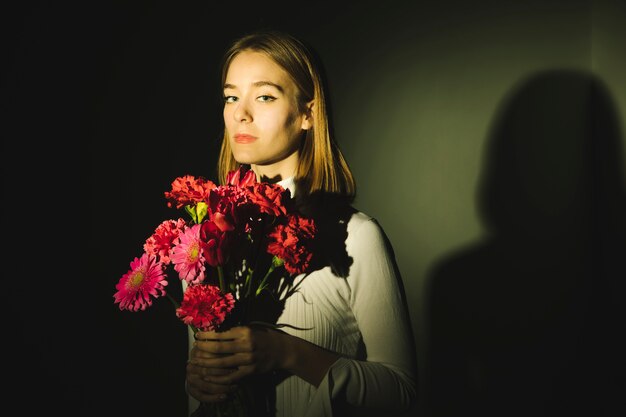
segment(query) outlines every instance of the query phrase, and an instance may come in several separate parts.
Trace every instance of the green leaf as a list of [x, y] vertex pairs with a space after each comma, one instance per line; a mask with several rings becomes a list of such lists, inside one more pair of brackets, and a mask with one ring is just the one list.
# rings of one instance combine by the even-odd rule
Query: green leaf
[[185, 210], [190, 216], [192, 220], [192, 222], [197, 224], [197, 217], [195, 209], [195, 207], [190, 205], [187, 205], [183, 208], [185, 208]]
[[185, 210], [190, 216], [194, 224], [200, 224], [206, 216], [208, 212], [208, 204], [204, 202], [200, 202], [195, 205], [186, 205]]
[[201, 223], [206, 216], [208, 212], [208, 207], [207, 203], [203, 202], [199, 202], [196, 206], [196, 210], [197, 224]]
[[272, 267], [275, 268], [282, 266], [284, 264], [284, 260], [274, 255], [274, 256], [272, 260]]

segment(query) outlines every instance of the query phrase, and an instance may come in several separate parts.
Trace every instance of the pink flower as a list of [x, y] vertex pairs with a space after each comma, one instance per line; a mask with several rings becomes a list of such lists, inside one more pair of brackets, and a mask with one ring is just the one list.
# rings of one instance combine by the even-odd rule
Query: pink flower
[[164, 266], [170, 264], [170, 250], [173, 244], [178, 237], [180, 233], [184, 228], [186, 224], [182, 217], [177, 220], [166, 220], [157, 227], [153, 235], [147, 239], [143, 247], [145, 252], [149, 254], [157, 255]]
[[313, 241], [316, 231], [316, 227], [312, 219], [305, 218], [294, 214], [289, 214], [287, 224], [278, 224], [269, 235], [269, 241], [267, 249], [268, 253], [276, 256], [284, 261], [285, 269], [292, 275], [303, 273], [309, 268], [313, 253]]
[[120, 310], [128, 310], [132, 311], [143, 310], [152, 305], [152, 297], [155, 298], [165, 295], [164, 287], [168, 284], [164, 272], [162, 263], [156, 261], [156, 256], [145, 253], [139, 258], [135, 258], [130, 264], [131, 269], [125, 274], [122, 277], [116, 286], [117, 291], [114, 295], [115, 303], [119, 303]]
[[170, 252], [170, 257], [175, 270], [179, 273], [180, 279], [186, 281], [190, 284], [195, 284], [203, 281], [205, 277], [205, 272], [206, 268], [204, 255], [203, 255], [205, 244], [200, 238], [200, 231], [201, 225], [197, 224], [187, 228], [179, 235], [179, 239]]
[[197, 328], [202, 331], [215, 330], [223, 323], [227, 315], [234, 307], [235, 301], [231, 293], [222, 294], [218, 287], [210, 285], [201, 285], [189, 286], [186, 290], [180, 307], [176, 309], [176, 315], [186, 324]]
[[167, 205], [170, 207], [174, 206], [178, 209], [187, 205], [194, 205], [199, 202], [206, 201], [211, 190], [217, 187], [213, 182], [202, 177], [195, 177], [191, 175], [183, 175], [185, 176], [178, 177], [171, 183], [171, 192], [164, 192], [165, 196], [168, 201]]

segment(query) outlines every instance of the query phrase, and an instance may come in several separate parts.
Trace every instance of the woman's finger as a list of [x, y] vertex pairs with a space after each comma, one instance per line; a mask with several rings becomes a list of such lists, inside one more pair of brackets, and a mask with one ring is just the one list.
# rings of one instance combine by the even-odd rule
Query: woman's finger
[[192, 351], [190, 356], [193, 358], [209, 358], [222, 357], [227, 355], [231, 353], [217, 353], [201, 349], [194, 347], [194, 350]]
[[[252, 374], [255, 367], [249, 366], [242, 366], [227, 374], [217, 375], [203, 376], [203, 379], [215, 383], [225, 385], [230, 385], [235, 384], [243, 378]], [[202, 370], [207, 369], [213, 369], [211, 368], [201, 368]]]
[[250, 328], [246, 326], [238, 326], [225, 331], [218, 332], [212, 331], [200, 331], [196, 332], [194, 336], [197, 341], [215, 341], [232, 340], [244, 338], [249, 337], [251, 332]]
[[238, 386], [219, 384], [206, 381], [198, 377], [190, 376], [188, 379], [187, 390], [190, 395], [202, 402], [217, 402], [225, 400], [231, 392], [235, 392]]
[[237, 368], [217, 368], [213, 367], [209, 368], [197, 365], [198, 364], [188, 363], [187, 366], [187, 373], [192, 374], [203, 376], [217, 376], [228, 375], [234, 372]]
[[225, 368], [237, 368], [243, 366], [252, 364], [254, 360], [254, 356], [250, 351], [245, 353], [240, 353], [218, 357], [210, 358], [201, 358], [197, 357], [190, 360], [190, 364], [204, 367]]
[[223, 340], [221, 341], [205, 341], [197, 340], [193, 345], [200, 351], [215, 354], [226, 354], [246, 352], [252, 350], [252, 342], [248, 339], [237, 339], [230, 341]]

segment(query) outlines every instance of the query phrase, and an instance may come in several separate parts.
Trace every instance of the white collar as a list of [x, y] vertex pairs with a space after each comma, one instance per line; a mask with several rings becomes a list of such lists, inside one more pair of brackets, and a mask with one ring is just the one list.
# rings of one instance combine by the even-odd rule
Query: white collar
[[282, 186], [283, 188], [288, 189], [291, 193], [291, 195], [292, 199], [295, 195], [296, 188], [295, 177], [289, 177], [278, 182], [276, 183]]

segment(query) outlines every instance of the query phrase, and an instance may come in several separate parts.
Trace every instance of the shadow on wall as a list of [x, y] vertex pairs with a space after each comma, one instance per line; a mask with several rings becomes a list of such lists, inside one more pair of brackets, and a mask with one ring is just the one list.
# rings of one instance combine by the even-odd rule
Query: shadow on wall
[[626, 342], [626, 315], [624, 303], [626, 268], [621, 258], [626, 252], [626, 199], [621, 132], [612, 100], [603, 82], [589, 73], [567, 70], [553, 70], [535, 74], [516, 87], [500, 109], [489, 137], [478, 195], [479, 209], [488, 232], [484, 239], [439, 261], [428, 276], [428, 312], [429, 334], [426, 407], [430, 416], [519, 416], [626, 415]]

